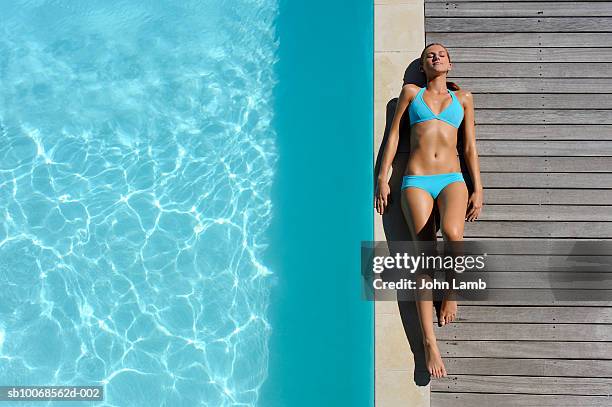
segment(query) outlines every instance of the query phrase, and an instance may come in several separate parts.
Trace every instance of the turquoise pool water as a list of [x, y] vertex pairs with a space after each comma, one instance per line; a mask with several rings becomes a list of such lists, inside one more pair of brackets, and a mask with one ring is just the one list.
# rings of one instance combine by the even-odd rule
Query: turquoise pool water
[[372, 174], [373, 140], [373, 3], [369, 1], [287, 1], [281, 1], [278, 29], [279, 39], [278, 85], [275, 89], [275, 127], [278, 133], [279, 162], [273, 189], [274, 214], [271, 232], [272, 243], [266, 257], [278, 280], [272, 292], [270, 315], [272, 330], [269, 378], [263, 385], [261, 406], [365, 407], [374, 405], [373, 340], [373, 304], [360, 300], [359, 260], [360, 240], [373, 240]]
[[371, 240], [371, 29], [371, 3], [278, 2], [274, 0], [188, 1], [101, 0], [84, 2], [62, 0], [3, 1], [0, 23], [0, 372], [0, 385], [104, 385], [105, 402], [22, 402], [18, 405], [83, 406], [362, 406], [373, 404], [371, 303], [361, 302], [358, 275], [359, 240]]

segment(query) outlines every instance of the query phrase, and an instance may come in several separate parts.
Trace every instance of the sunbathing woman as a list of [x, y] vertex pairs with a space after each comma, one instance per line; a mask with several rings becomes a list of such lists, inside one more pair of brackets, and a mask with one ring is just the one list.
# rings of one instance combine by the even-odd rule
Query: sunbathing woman
[[[436, 240], [436, 228], [433, 208], [436, 203], [440, 216], [440, 230], [445, 241], [463, 240], [464, 220], [473, 221], [478, 218], [483, 202], [483, 189], [481, 181], [475, 138], [474, 109], [472, 94], [453, 85], [454, 90], [447, 88], [447, 74], [452, 68], [449, 53], [443, 45], [435, 43], [427, 46], [421, 54], [420, 68], [427, 78], [426, 87], [421, 88], [413, 84], [407, 84], [402, 88], [381, 163], [375, 200], [375, 206], [379, 215], [384, 213], [390, 195], [389, 170], [396, 154], [399, 138], [399, 123], [407, 107], [410, 120], [410, 153], [402, 182], [401, 207], [413, 240]], [[433, 326], [433, 302], [423, 300], [416, 303], [422, 330], [427, 369], [435, 378], [447, 375], [437, 344]], [[463, 125], [463, 153], [473, 184], [474, 189], [470, 196], [463, 177], [457, 152], [457, 140], [459, 127]], [[440, 326], [453, 322], [457, 314], [457, 301], [444, 299], [438, 320]]]

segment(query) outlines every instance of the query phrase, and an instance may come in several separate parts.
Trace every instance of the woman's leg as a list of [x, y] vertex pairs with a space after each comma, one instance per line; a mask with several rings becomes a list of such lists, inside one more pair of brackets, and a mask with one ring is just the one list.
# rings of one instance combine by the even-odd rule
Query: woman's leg
[[[438, 209], [440, 214], [440, 226], [441, 232], [445, 241], [459, 241], [463, 240], [465, 218], [467, 209], [468, 191], [465, 182], [453, 182], [445, 187], [440, 193], [437, 198]], [[441, 307], [439, 325], [445, 325], [455, 320], [457, 312], [457, 301], [450, 299], [444, 299]]]
[[[433, 211], [434, 201], [429, 192], [419, 188], [410, 187], [403, 190], [401, 200], [402, 210], [410, 231], [412, 240], [417, 241], [436, 241], [435, 221]], [[422, 332], [427, 368], [430, 374], [436, 377], [441, 377], [446, 375], [446, 371], [437, 345], [433, 325], [433, 301], [429, 300], [416, 301], [416, 307], [419, 315], [419, 319]]]

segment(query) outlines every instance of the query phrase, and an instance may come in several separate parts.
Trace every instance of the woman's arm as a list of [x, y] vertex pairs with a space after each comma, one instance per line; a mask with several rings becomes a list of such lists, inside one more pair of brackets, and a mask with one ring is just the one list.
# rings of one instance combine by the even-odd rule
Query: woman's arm
[[464, 132], [463, 153], [473, 184], [474, 190], [469, 199], [466, 220], [471, 221], [476, 220], [480, 213], [483, 202], [483, 187], [480, 175], [479, 160], [476, 144], [473, 96], [471, 92], [466, 91], [463, 98], [464, 116], [463, 127], [464, 125]]
[[403, 86], [395, 110], [394, 116], [385, 146], [377, 180], [377, 189], [375, 197], [375, 206], [379, 214], [383, 214], [388, 202], [388, 198], [390, 194], [390, 189], [388, 184], [389, 176], [389, 171], [394, 158], [396, 154], [399, 141], [399, 127], [401, 119], [407, 107], [414, 96], [416, 85], [408, 84]]

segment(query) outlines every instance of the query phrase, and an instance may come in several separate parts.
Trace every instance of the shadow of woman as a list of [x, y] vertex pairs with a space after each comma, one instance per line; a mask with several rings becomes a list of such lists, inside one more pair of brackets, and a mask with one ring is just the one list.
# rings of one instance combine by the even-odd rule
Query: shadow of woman
[[[393, 254], [393, 241], [405, 241], [410, 240], [410, 233], [401, 209], [401, 191], [402, 177], [408, 161], [410, 150], [410, 122], [407, 108], [400, 121], [399, 138], [397, 152], [392, 163], [392, 172], [389, 182], [391, 193], [388, 205], [382, 217], [383, 228], [389, 248]], [[397, 301], [403, 328], [414, 356], [414, 381], [417, 386], [426, 386], [430, 381], [430, 375], [427, 369], [418, 312], [414, 300], [408, 301], [399, 300]], [[386, 122], [383, 139], [377, 156], [375, 168], [375, 183], [393, 119], [399, 98], [393, 98], [386, 105]], [[419, 60], [415, 58], [406, 69], [403, 80], [403, 85], [412, 83], [422, 87], [426, 85], [426, 79], [424, 75], [419, 69]], [[471, 194], [471, 180], [461, 153], [459, 154], [461, 169]], [[438, 208], [434, 205], [434, 213], [437, 232], [440, 226]], [[462, 151], [461, 129], [458, 138], [457, 147], [458, 153]], [[441, 306], [441, 301], [433, 301], [438, 316]]]

